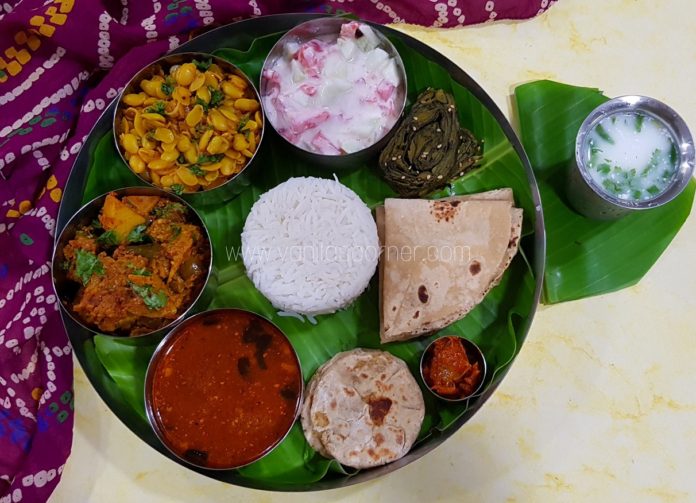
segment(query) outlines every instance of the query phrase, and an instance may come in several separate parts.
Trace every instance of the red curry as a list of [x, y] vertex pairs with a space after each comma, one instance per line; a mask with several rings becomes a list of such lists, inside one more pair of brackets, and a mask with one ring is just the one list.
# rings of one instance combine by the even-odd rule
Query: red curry
[[199, 316], [179, 329], [170, 347], [164, 351], [156, 366], [152, 383], [152, 407], [155, 419], [168, 447], [181, 457], [197, 465], [212, 468], [229, 468], [245, 465], [261, 457], [282, 439], [294, 423], [302, 389], [301, 371], [295, 354], [287, 338], [271, 323], [251, 313], [231, 309], [212, 311]]
[[436, 393], [443, 397], [453, 399], [464, 398], [474, 393], [478, 388], [482, 378], [480, 363], [468, 355], [462, 339], [454, 336], [447, 336], [435, 340], [424, 360], [423, 376], [427, 385]]

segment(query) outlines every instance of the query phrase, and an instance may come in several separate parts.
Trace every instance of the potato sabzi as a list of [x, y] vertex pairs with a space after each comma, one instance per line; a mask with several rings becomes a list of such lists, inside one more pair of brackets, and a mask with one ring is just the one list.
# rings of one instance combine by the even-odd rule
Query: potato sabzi
[[157, 196], [125, 196], [121, 198], [110, 192], [107, 196], [97, 219], [79, 229], [63, 251], [65, 259], [62, 265], [69, 279], [79, 284], [79, 290], [70, 308], [86, 325], [105, 333], [134, 336], [149, 333], [165, 326], [185, 311], [198, 294], [205, 280], [210, 260], [209, 244], [201, 227], [191, 223], [190, 210], [182, 203]]

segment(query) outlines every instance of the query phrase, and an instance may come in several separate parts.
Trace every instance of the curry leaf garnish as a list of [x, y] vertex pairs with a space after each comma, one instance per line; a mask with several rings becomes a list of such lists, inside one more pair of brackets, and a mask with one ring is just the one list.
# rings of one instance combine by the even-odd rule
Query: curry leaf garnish
[[148, 309], [153, 310], [157, 310], [161, 309], [166, 305], [168, 298], [164, 291], [154, 292], [151, 285], [139, 285], [134, 283], [130, 283], [130, 286], [135, 293], [140, 296]]
[[224, 96], [223, 92], [218, 89], [211, 88], [209, 87], [210, 92], [211, 94], [211, 98], [209, 103], [209, 107], [215, 107], [219, 106], [222, 102], [224, 98]]
[[173, 88], [172, 84], [168, 82], [164, 82], [165, 83], [162, 83], [161, 88], [162, 92], [169, 97], [172, 93], [174, 88]]
[[239, 132], [241, 132], [245, 126], [246, 126], [250, 119], [249, 115], [245, 114], [240, 120], [237, 130]]
[[212, 163], [219, 162], [224, 156], [224, 154], [216, 154], [212, 155], [200, 155], [197, 161], [198, 164]]
[[199, 61], [195, 59], [192, 60], [193, 64], [195, 65], [198, 70], [203, 72], [207, 70], [208, 70], [212, 63], [212, 59], [202, 60], [204, 61]]
[[162, 218], [167, 217], [170, 213], [174, 212], [178, 212], [182, 214], [186, 214], [186, 208], [183, 204], [176, 202], [170, 202], [163, 206], [154, 208], [153, 213], [155, 217]]
[[104, 266], [94, 253], [80, 249], [76, 250], [76, 273], [85, 287], [86, 286], [93, 274], [104, 275]]
[[143, 267], [144, 268], [139, 268], [134, 265], [135, 264], [129, 263], [128, 262], [128, 266], [131, 270], [131, 274], [141, 276], [151, 276], [152, 273], [147, 269]]
[[188, 167], [188, 169], [196, 176], [204, 176], [205, 172], [202, 170], [198, 164], [194, 164]]
[[178, 195], [182, 194], [184, 190], [184, 186], [181, 184], [173, 184], [172, 186], [171, 184], [171, 189], [174, 193]]

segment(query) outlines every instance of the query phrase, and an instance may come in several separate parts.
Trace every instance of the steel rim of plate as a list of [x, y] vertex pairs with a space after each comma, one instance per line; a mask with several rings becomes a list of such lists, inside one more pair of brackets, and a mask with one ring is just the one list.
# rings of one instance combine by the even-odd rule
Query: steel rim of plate
[[[442, 66], [454, 80], [469, 90], [490, 112], [497, 121], [521, 161], [526, 173], [533, 202], [535, 206], [533, 259], [531, 264], [535, 279], [533, 303], [526, 321], [520, 328], [524, 339], [528, 333], [541, 297], [546, 249], [546, 238], [541, 200], [535, 176], [521, 143], [510, 123], [489, 95], [462, 69], [436, 50], [411, 37], [391, 28], [362, 20], [386, 34], [400, 39], [407, 46]], [[492, 384], [466, 412], [445, 431], [434, 433], [427, 441], [414, 446], [403, 458], [386, 465], [362, 471], [355, 475], [348, 475], [306, 484], [264, 483], [242, 477], [233, 471], [211, 471], [180, 464], [209, 477], [243, 487], [263, 490], [292, 492], [315, 491], [341, 488], [375, 479], [395, 471], [427, 454], [459, 430], [493, 394], [509, 370], [510, 366], [498, 375], [498, 381]], [[195, 38], [181, 46], [173, 52], [209, 52], [220, 47], [233, 47], [234, 33], [243, 33], [248, 37], [255, 38], [287, 30], [302, 22], [324, 16], [324, 14], [277, 14], [245, 20], [219, 27]], [[161, 444], [147, 422], [130, 409], [118, 408], [117, 398], [107, 402], [108, 390], [97, 378], [87, 371], [93, 365], [80, 344], [89, 344], [90, 334], [83, 332], [70, 318], [62, 317], [71, 342], [76, 349], [75, 354], [90, 382], [104, 402], [127, 427], [154, 449], [173, 460], [178, 462]], [[95, 140], [110, 132], [112, 116], [116, 101], [113, 101], [104, 111], [90, 132], [74, 163], [66, 185], [56, 224], [56, 235], [60, 232], [71, 215], [76, 211], [83, 194], [90, 158], [96, 145]]]

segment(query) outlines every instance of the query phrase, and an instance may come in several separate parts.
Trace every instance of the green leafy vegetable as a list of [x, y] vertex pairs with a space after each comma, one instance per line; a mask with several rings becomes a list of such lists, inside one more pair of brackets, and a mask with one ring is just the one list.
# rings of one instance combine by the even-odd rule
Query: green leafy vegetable
[[110, 230], [103, 233], [97, 238], [97, 242], [101, 245], [105, 247], [112, 247], [118, 245], [119, 243], [118, 239], [116, 235], [113, 231]]
[[640, 133], [641, 132], [645, 116], [641, 114], [638, 114], [636, 118], [635, 126], [636, 132]]
[[172, 241], [176, 239], [181, 233], [182, 229], [180, 225], [175, 224], [171, 226], [171, 238], [170, 238]]
[[148, 309], [153, 310], [157, 310], [161, 309], [166, 305], [168, 298], [164, 291], [153, 292], [153, 287], [150, 285], [139, 285], [134, 283], [130, 283], [131, 288], [136, 294], [140, 296]]
[[126, 239], [126, 243], [141, 243], [146, 239], [146, 235], [147, 225], [143, 224], [135, 226], [128, 235]]
[[184, 192], [184, 186], [181, 184], [173, 184], [171, 187], [171, 189], [175, 194], [180, 195]]
[[77, 249], [76, 254], [75, 264], [76, 266], [76, 273], [85, 287], [86, 286], [93, 274], [104, 275], [104, 266], [95, 254], [81, 249]]
[[186, 164], [187, 161], [186, 160], [183, 154], [180, 154], [177, 159], [177, 163], [182, 164]]
[[90, 224], [90, 226], [95, 230], [100, 230], [104, 228], [98, 218], [94, 218]]
[[200, 98], [197, 97], [195, 101], [195, 104], [200, 105], [204, 110], [206, 112], [209, 110], [210, 106], [208, 102], [206, 102]]
[[614, 140], [604, 128], [602, 124], [598, 124], [595, 128], [596, 131], [598, 135], [608, 143], [613, 144], [614, 144]]

